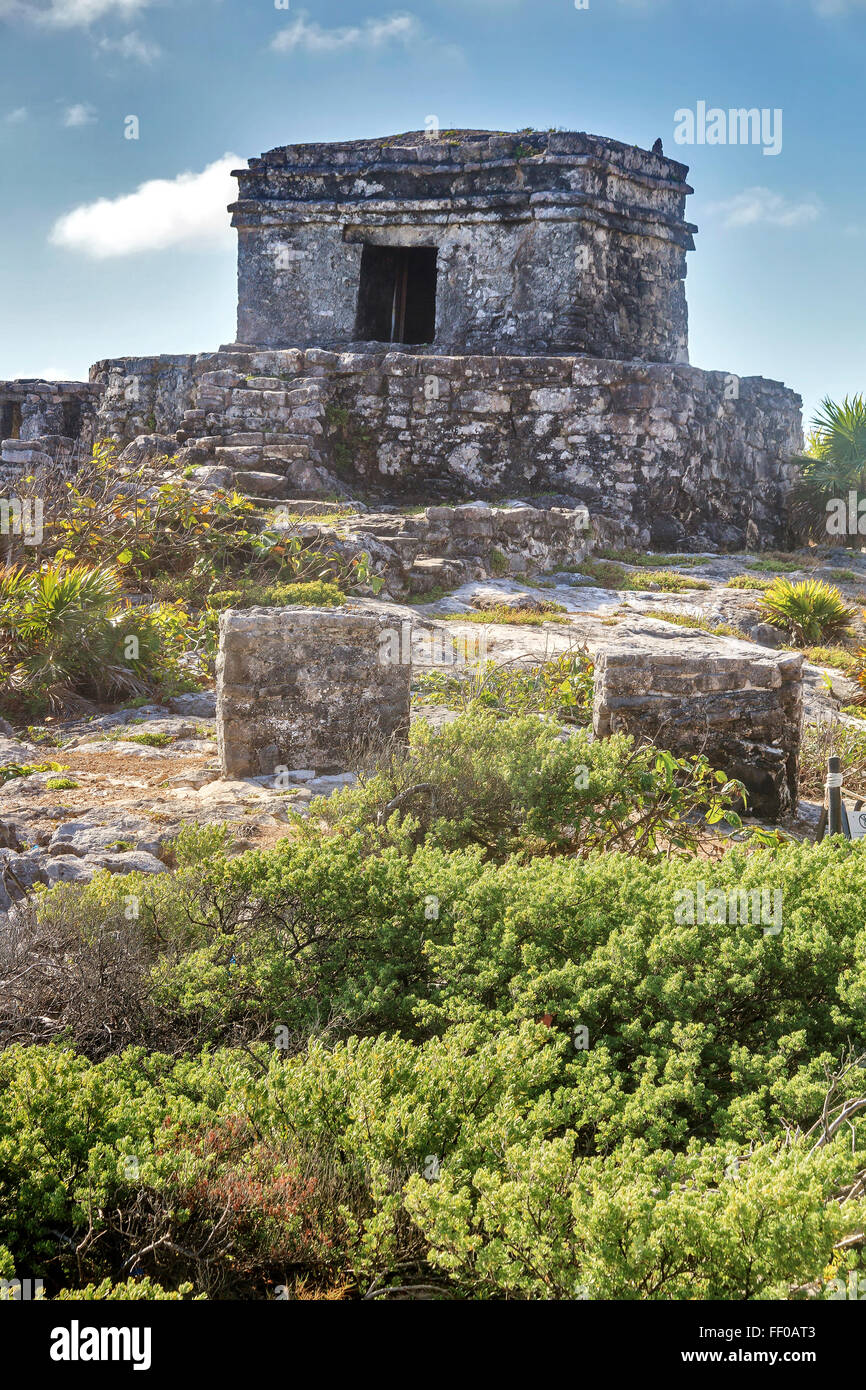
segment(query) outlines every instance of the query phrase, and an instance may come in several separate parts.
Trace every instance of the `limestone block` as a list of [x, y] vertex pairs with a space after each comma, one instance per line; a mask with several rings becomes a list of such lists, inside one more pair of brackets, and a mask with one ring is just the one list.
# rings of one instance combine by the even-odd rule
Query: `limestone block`
[[389, 613], [371, 613], [349, 606], [341, 609], [257, 608], [243, 611], [229, 610], [221, 615], [217, 678], [217, 732], [222, 769], [228, 779], [275, 774], [278, 768], [311, 768], [318, 772], [345, 771], [360, 740], [390, 738], [404, 741], [408, 737], [410, 698], [410, 665], [401, 659], [399, 622]]

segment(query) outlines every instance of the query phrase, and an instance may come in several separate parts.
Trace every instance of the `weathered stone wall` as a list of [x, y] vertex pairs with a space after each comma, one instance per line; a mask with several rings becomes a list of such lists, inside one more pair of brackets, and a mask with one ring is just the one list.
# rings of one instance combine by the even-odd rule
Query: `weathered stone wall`
[[434, 347], [449, 352], [579, 352], [620, 359], [635, 357], [668, 362], [687, 361], [686, 252], [693, 248], [693, 226], [685, 221], [686, 165], [612, 140], [575, 132], [499, 133], [449, 130], [433, 141], [420, 132], [379, 140], [289, 146], [273, 150], [237, 172], [240, 199], [231, 208], [238, 233], [238, 342], [258, 345], [347, 347], [363, 335], [357, 317], [363, 246], [430, 247], [439, 252]]
[[90, 369], [90, 381], [100, 394], [99, 427], [104, 434], [126, 445], [139, 436], [153, 433], [172, 434], [179, 429], [185, 411], [193, 406], [197, 365], [213, 358], [216, 354], [188, 354], [151, 357], [133, 357], [98, 361]]
[[93, 379], [106, 385], [99, 425], [126, 444], [140, 430], [145, 410], [148, 429], [167, 435], [181, 426], [189, 463], [218, 465], [255, 478], [245, 491], [298, 497], [333, 490], [335, 481], [365, 500], [414, 501], [512, 498], [554, 493], [628, 527], [636, 540], [661, 546], [777, 546], [785, 542], [785, 510], [797, 469], [789, 460], [803, 445], [799, 397], [779, 383], [686, 367], [582, 357], [453, 357], [397, 352], [334, 353], [314, 350], [232, 351], [180, 359], [134, 359], [98, 364]]
[[419, 515], [367, 513], [331, 523], [292, 523], [292, 532], [317, 545], [336, 549], [349, 559], [367, 555], [390, 595], [425, 593], [437, 587], [452, 588], [469, 580], [526, 572], [576, 568], [591, 550], [596, 539], [611, 540], [591, 529], [589, 514], [582, 509], [540, 508], [519, 505], [497, 508], [473, 502], [458, 507], [432, 506]]
[[394, 644], [387, 641], [395, 622], [390, 615], [346, 609], [256, 608], [244, 611], [229, 610], [221, 615], [217, 678], [217, 733], [223, 771], [227, 777], [275, 776], [279, 768], [328, 772], [345, 770], [364, 738], [407, 738], [409, 725], [410, 665], [388, 659]]
[[0, 472], [10, 476], [51, 461], [70, 463], [74, 458], [89, 455], [96, 433], [96, 410], [102, 388], [87, 383], [21, 379], [0, 382]]
[[752, 644], [685, 631], [665, 640], [655, 625], [647, 623], [643, 632], [633, 630], [621, 638], [614, 634], [595, 645], [594, 731], [599, 738], [621, 731], [680, 754], [704, 752], [711, 762], [747, 785], [752, 812], [776, 820], [796, 807], [802, 715], [802, 654], [774, 653]]

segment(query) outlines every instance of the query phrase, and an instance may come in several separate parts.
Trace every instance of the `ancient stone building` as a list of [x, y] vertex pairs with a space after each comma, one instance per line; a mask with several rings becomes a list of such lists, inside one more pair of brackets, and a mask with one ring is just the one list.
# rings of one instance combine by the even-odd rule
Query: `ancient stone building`
[[231, 209], [238, 232], [238, 340], [212, 353], [104, 361], [91, 368], [91, 385], [99, 400], [96, 430], [136, 453], [174, 454], [199, 487], [233, 487], [259, 498], [352, 497], [370, 504], [513, 500], [587, 508], [606, 534], [659, 547], [779, 546], [787, 540], [787, 502], [797, 471], [789, 460], [803, 446], [799, 397], [778, 382], [689, 367], [684, 279], [695, 228], [685, 219], [686, 166], [653, 153], [587, 134], [450, 131], [432, 140], [423, 132], [377, 140], [277, 148], [237, 172], [240, 197]]
[[96, 408], [102, 393], [99, 384], [22, 379], [0, 382], [0, 480], [8, 479], [49, 460], [70, 463], [85, 451], [89, 452], [97, 433]]
[[455, 130], [431, 139], [422, 134], [335, 144], [308, 144], [276, 149], [238, 170], [239, 200], [231, 208], [238, 233], [238, 341], [252, 345], [345, 347], [364, 342], [413, 344], [453, 353], [580, 353], [605, 358], [677, 362], [687, 361], [686, 258], [695, 228], [684, 220], [687, 169], [678, 162], [607, 139], [572, 132], [511, 135]]

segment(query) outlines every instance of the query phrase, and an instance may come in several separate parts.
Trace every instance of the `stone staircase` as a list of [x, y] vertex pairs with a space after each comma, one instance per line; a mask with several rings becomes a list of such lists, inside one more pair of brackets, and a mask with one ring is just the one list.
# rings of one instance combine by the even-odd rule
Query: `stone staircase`
[[[271, 353], [236, 353], [231, 367], [203, 371], [197, 378], [193, 406], [185, 411], [176, 437], [182, 448], [178, 462], [195, 465], [194, 478], [205, 485], [235, 488], [244, 494], [264, 501], [324, 490], [329, 477], [318, 471], [323, 468], [321, 441], [326, 427], [322, 380], [312, 375], [297, 375], [297, 352]], [[255, 358], [277, 358], [275, 365], [286, 367], [279, 375], [256, 374]]]

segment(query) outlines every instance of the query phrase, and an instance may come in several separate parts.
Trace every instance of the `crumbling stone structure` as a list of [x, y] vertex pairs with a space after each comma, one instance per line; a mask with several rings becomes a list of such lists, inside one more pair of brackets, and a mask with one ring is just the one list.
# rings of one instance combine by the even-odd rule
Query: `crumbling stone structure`
[[431, 140], [422, 132], [380, 140], [277, 148], [237, 172], [240, 196], [231, 209], [238, 232], [238, 342], [209, 355], [99, 362], [91, 376], [102, 392], [100, 427], [127, 446], [140, 435], [157, 455], [177, 447], [201, 487], [230, 486], [262, 499], [343, 495], [370, 503], [532, 500], [553, 492], [563, 505], [580, 506], [636, 544], [702, 548], [783, 545], [787, 538], [786, 502], [795, 476], [789, 460], [802, 446], [801, 399], [778, 383], [688, 367], [685, 262], [696, 229], [685, 219], [686, 167], [661, 155], [574, 131], [516, 134], [453, 130]]
[[705, 753], [711, 763], [744, 783], [750, 795], [750, 812], [775, 820], [793, 811], [797, 800], [802, 714], [802, 653], [773, 652], [746, 642], [712, 637], [699, 631], [680, 631], [675, 638], [663, 638], [653, 623], [644, 623], [642, 632], [632, 623], [627, 634], [613, 633], [590, 645], [595, 661], [593, 728], [599, 738], [621, 731], [681, 754]]
[[95, 438], [97, 405], [102, 393], [100, 383], [58, 382], [22, 379], [0, 382], [0, 476], [12, 480], [23, 472], [51, 461], [69, 464], [84, 452], [89, 453]]
[[281, 771], [309, 769], [319, 773], [342, 772], [357, 754], [359, 745], [368, 740], [407, 740], [409, 727], [410, 666], [399, 658], [399, 626], [389, 614], [364, 612], [350, 606], [341, 609], [255, 608], [243, 611], [229, 610], [221, 615], [217, 676], [217, 734], [222, 768], [226, 777], [279, 776]]
[[687, 361], [686, 257], [696, 228], [684, 220], [687, 168], [678, 162], [608, 139], [571, 131], [511, 134], [461, 130], [429, 138], [423, 133], [335, 144], [306, 144], [275, 149], [236, 172], [240, 199], [230, 208], [239, 234], [238, 342], [257, 345], [346, 347], [359, 342], [430, 344], [442, 351], [475, 354], [527, 352], [585, 354], [617, 360]]

